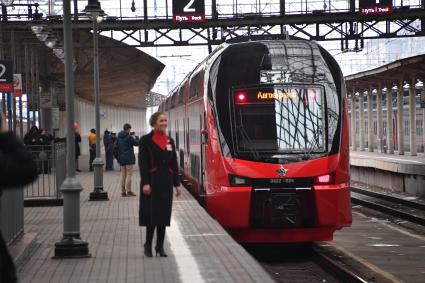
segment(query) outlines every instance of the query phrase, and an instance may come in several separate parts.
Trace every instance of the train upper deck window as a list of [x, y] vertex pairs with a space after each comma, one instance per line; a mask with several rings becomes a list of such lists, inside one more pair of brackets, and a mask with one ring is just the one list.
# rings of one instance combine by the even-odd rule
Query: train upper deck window
[[326, 152], [325, 123], [325, 113], [323, 88], [318, 86], [276, 86], [264, 88], [265, 87], [233, 90], [231, 97], [234, 101], [233, 106], [234, 123], [233, 128], [235, 148], [240, 153], [248, 152], [252, 153], [291, 154], [301, 153], [306, 154]]

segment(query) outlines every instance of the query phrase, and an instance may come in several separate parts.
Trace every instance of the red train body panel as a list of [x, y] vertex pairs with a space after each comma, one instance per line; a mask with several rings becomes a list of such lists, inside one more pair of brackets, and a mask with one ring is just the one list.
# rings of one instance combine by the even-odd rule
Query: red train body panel
[[[351, 225], [351, 208], [349, 186], [349, 161], [347, 101], [344, 83], [339, 67], [330, 55], [315, 43], [304, 41], [262, 41], [221, 46], [193, 71], [170, 95], [160, 106], [160, 110], [168, 113], [170, 135], [175, 139], [183, 182], [205, 207], [208, 212], [238, 241], [247, 243], [282, 242], [305, 242], [331, 240], [335, 230]], [[255, 62], [241, 67], [241, 74], [234, 73], [244, 61], [240, 58]]]

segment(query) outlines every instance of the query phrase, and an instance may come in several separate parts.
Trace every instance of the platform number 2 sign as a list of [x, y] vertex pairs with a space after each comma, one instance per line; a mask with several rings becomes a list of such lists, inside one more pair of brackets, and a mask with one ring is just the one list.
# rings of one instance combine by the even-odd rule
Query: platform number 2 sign
[[201, 22], [205, 21], [205, 0], [173, 0], [173, 22]]
[[195, 1], [196, 0], [190, 0], [189, 2], [183, 9], [184, 12], [195, 12], [196, 10], [195, 8], [191, 8]]
[[0, 92], [9, 92], [13, 91], [13, 65], [12, 61], [8, 60], [0, 60]]

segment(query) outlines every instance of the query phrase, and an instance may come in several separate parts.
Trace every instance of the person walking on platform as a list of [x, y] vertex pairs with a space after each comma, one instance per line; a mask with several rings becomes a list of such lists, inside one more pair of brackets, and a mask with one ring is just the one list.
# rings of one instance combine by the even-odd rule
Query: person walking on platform
[[[23, 186], [35, 180], [38, 174], [37, 171], [37, 167], [31, 155], [20, 141], [16, 137], [12, 132], [5, 132], [7, 128], [3, 114], [0, 108], [0, 200], [3, 190], [10, 189]], [[13, 283], [17, 282], [16, 272], [14, 263], [8, 251], [8, 249], [0, 231], [0, 282], [4, 282]], [[11, 217], [11, 215], [6, 215], [6, 217]]]
[[90, 171], [93, 171], [93, 164], [92, 164], [96, 156], [96, 131], [95, 129], [91, 129], [88, 137], [89, 143], [89, 151], [90, 155], [89, 166]]
[[178, 171], [177, 159], [174, 140], [166, 135], [166, 130], [168, 122], [165, 114], [161, 112], [156, 112], [151, 116], [149, 121], [153, 129], [150, 133], [142, 137], [139, 144], [139, 166], [141, 178], [141, 186], [139, 216], [139, 226], [146, 226], [146, 241], [144, 245], [144, 254], [148, 257], [152, 257], [152, 242], [155, 229], [157, 230], [156, 247], [155, 246], [156, 255], [160, 254], [161, 257], [168, 257], [164, 250], [164, 242], [166, 226], [170, 226], [172, 208], [173, 192], [173, 187], [176, 187], [176, 197], [180, 196], [181, 192]]
[[113, 158], [114, 142], [113, 138], [111, 134], [108, 130], [105, 130], [104, 133], [103, 141], [105, 150], [105, 154], [106, 162], [105, 169], [106, 171], [110, 171], [113, 170]]
[[75, 148], [76, 170], [77, 172], [81, 172], [79, 168], [79, 157], [81, 154], [80, 144], [82, 140], [81, 141], [81, 136], [78, 131], [78, 123], [76, 122], [74, 122], [75, 138]]
[[135, 162], [134, 146], [138, 146], [138, 139], [131, 130], [131, 125], [127, 123], [123, 125], [123, 131], [119, 132], [118, 135], [119, 160], [121, 169], [121, 182], [122, 196], [137, 196], [131, 189], [133, 169]]

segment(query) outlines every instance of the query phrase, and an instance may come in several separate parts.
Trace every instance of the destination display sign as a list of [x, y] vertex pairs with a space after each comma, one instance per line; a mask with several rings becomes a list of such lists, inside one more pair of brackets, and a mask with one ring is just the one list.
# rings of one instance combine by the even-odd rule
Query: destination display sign
[[205, 0], [173, 0], [173, 21], [179, 23], [205, 22]]
[[313, 88], [261, 88], [245, 89], [237, 90], [233, 92], [234, 98], [236, 104], [265, 103], [269, 103], [279, 99], [280, 101], [289, 99], [293, 100], [302, 99], [306, 103], [316, 101], [321, 93], [321, 88], [311, 87]]
[[359, 0], [359, 13], [362, 15], [373, 15], [384, 14], [388, 14], [393, 12], [393, 9], [392, 0]]

